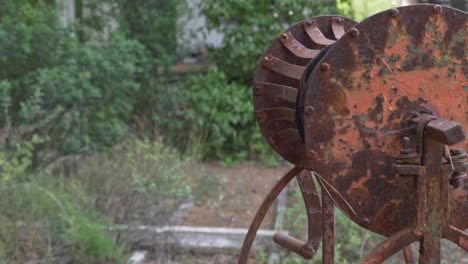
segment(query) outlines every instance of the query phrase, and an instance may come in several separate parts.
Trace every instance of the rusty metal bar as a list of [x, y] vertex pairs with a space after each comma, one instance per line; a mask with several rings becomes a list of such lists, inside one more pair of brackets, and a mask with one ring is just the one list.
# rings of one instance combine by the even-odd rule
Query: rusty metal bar
[[323, 249], [322, 258], [322, 264], [334, 264], [334, 220], [335, 222], [334, 213], [334, 206], [332, 198], [322, 189], [327, 187], [321, 184], [322, 192], [321, 191], [322, 203], [322, 233], [323, 231], [322, 240], [322, 251]]
[[238, 264], [246, 264], [248, 259], [249, 253], [257, 232], [268, 210], [274, 202], [280, 193], [295, 176], [301, 172], [304, 168], [297, 166], [295, 166], [279, 180], [270, 192], [262, 203], [255, 216], [249, 228], [242, 246]]
[[468, 234], [467, 234], [463, 231], [452, 226], [447, 226], [449, 227], [444, 228], [443, 233], [444, 238], [456, 244], [462, 248], [466, 251], [468, 251]]
[[305, 259], [310, 259], [314, 256], [315, 252], [315, 250], [306, 243], [295, 238], [285, 233], [281, 232], [277, 233], [273, 236], [273, 238], [274, 242], [280, 246], [293, 252], [299, 255]]
[[320, 50], [309, 49], [307, 48], [294, 38], [294, 36], [290, 33], [292, 32], [286, 32], [281, 35], [280, 40], [283, 45], [291, 52], [298, 57], [308, 59], [312, 59], [316, 57], [320, 52]]
[[322, 238], [321, 223], [322, 216], [320, 199], [312, 176], [309, 171], [304, 171], [299, 174], [297, 178], [301, 191], [304, 201], [306, 209], [308, 221], [308, 239], [307, 243], [308, 247], [312, 248], [315, 254], [319, 246], [321, 238]]
[[441, 203], [442, 191], [441, 185], [443, 184], [442, 166], [441, 161], [443, 157], [443, 145], [428, 137], [425, 137], [423, 162], [426, 168], [425, 174], [419, 177], [425, 177], [426, 181], [426, 204], [425, 208], [417, 208], [424, 212], [424, 224], [418, 228], [422, 228], [423, 237], [421, 244], [420, 264], [425, 264], [440, 263], [441, 259], [441, 253], [440, 248], [441, 244], [443, 223], [441, 214], [443, 206], [448, 206]]
[[415, 264], [415, 261], [411, 247], [411, 244], [403, 249], [403, 254], [405, 261], [406, 264]]
[[304, 67], [293, 64], [291, 64], [276, 57], [270, 55], [266, 55], [262, 61], [262, 65], [266, 68], [271, 70], [284, 76], [292, 78], [298, 80], [300, 80], [303, 72], [305, 68]]
[[255, 86], [255, 91], [254, 91], [256, 95], [263, 95], [267, 97], [277, 98], [289, 103], [295, 103], [296, 101], [297, 93], [297, 89], [295, 88], [283, 85], [276, 84], [263, 82], [257, 82]]
[[419, 239], [418, 235], [415, 232], [413, 228], [407, 228], [393, 235], [385, 240], [381, 243], [371, 252], [363, 259], [363, 264], [380, 264], [388, 258], [403, 248], [408, 246]]
[[332, 30], [334, 35], [336, 39], [340, 39], [345, 33], [346, 31], [343, 24], [343, 19], [339, 17], [333, 17], [332, 20]]
[[[265, 125], [272, 122], [282, 120], [295, 120], [295, 113], [294, 109], [292, 109], [284, 107], [276, 107], [278, 108], [274, 108], [262, 109], [255, 112], [258, 122]], [[268, 122], [265, 121], [268, 120]]]
[[326, 46], [330, 45], [335, 43], [335, 40], [331, 40], [325, 37], [321, 31], [318, 27], [316, 21], [312, 20], [308, 20], [304, 22], [304, 26], [305, 30], [308, 35], [315, 43]]
[[293, 144], [293, 143], [298, 141], [300, 138], [299, 134], [297, 129], [290, 128], [279, 132], [275, 135], [270, 138], [271, 142], [276, 146]]

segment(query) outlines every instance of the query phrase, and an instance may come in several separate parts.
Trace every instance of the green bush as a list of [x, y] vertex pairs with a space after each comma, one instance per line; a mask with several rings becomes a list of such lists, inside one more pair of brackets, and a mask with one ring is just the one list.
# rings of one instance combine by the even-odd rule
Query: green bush
[[65, 187], [62, 182], [43, 171], [32, 172], [29, 170], [32, 154], [31, 150], [34, 143], [16, 143], [6, 149], [4, 144], [0, 152], [0, 246], [0, 263], [26, 263], [32, 261], [36, 262], [59, 263], [67, 262], [76, 263], [103, 263], [106, 259], [116, 263], [123, 259], [124, 248], [115, 244], [113, 238], [107, 233], [106, 228], [111, 222], [81, 202], [82, 193], [72, 185]]
[[112, 219], [115, 224], [130, 224], [134, 223], [147, 224], [166, 224], [181, 199], [185, 199], [191, 192], [185, 173], [187, 163], [181, 160], [177, 151], [164, 145], [161, 140], [152, 141], [137, 139], [127, 139], [124, 143], [117, 146], [109, 153], [103, 153], [83, 162], [77, 172], [73, 177], [78, 185], [85, 191], [89, 206]]
[[172, 81], [174, 76], [171, 67], [177, 60], [182, 58], [187, 53], [183, 46], [178, 44], [182, 42], [179, 25], [181, 16], [191, 15], [184, 0], [159, 0], [155, 1], [113, 0], [76, 0], [77, 5], [86, 10], [86, 16], [80, 15], [75, 26], [83, 39], [92, 39], [98, 36], [107, 35], [110, 25], [114, 26], [114, 30], [128, 39], [138, 42], [147, 52], [145, 56], [146, 60], [140, 57], [139, 65], [143, 65], [146, 71], [140, 71], [134, 78], [140, 85], [141, 89], [132, 93], [135, 103], [133, 107], [131, 124], [137, 133], [157, 138], [164, 129], [165, 124], [171, 117], [171, 113], [176, 111], [177, 103], [170, 103], [175, 101], [179, 102], [177, 96], [174, 96]]
[[[43, 136], [44, 143], [35, 145], [33, 164], [37, 165], [46, 162], [35, 157], [45, 156], [50, 160], [60, 156], [77, 153], [89, 153], [109, 147], [122, 139], [125, 135], [132, 117], [137, 96], [142, 86], [141, 75], [147, 76], [151, 69], [149, 52], [136, 41], [127, 39], [120, 34], [111, 34], [106, 42], [96, 43], [92, 41], [80, 42], [72, 30], [63, 27], [59, 22], [54, 10], [50, 11], [48, 7], [39, 0], [34, 5], [24, 1], [15, 2], [7, 1], [7, 7], [16, 7], [18, 12], [9, 9], [5, 9], [5, 15], [0, 17], [0, 60], [2, 64], [0, 72], [0, 79], [8, 81], [10, 85], [1, 92], [8, 98], [8, 106], [0, 117], [5, 128], [7, 119], [4, 113], [8, 112], [11, 127], [23, 129], [22, 137], [28, 139], [33, 131]], [[46, 151], [48, 155], [39, 155], [39, 151]], [[50, 121], [48, 125], [43, 124], [44, 118]]]
[[185, 113], [184, 117], [188, 122], [187, 132], [202, 135], [204, 143], [201, 146], [201, 153], [202, 157], [225, 159], [230, 155], [235, 154], [237, 158], [244, 159], [248, 157], [250, 148], [249, 135], [254, 132], [255, 125], [252, 121], [253, 109], [249, 92], [249, 88], [235, 83], [228, 84], [224, 73], [215, 68], [213, 68], [204, 75], [198, 75], [190, 77], [181, 96], [186, 105]]

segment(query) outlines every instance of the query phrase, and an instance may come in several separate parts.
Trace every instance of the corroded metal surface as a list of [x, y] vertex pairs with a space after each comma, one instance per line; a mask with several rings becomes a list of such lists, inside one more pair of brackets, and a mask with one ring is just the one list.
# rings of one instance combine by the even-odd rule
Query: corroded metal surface
[[249, 228], [242, 246], [240, 255], [238, 263], [243, 264], [247, 263], [249, 255], [250, 250], [255, 238], [257, 232], [265, 216], [269, 209], [283, 189], [287, 186], [287, 184], [304, 169], [300, 167], [295, 167], [288, 172], [288, 173], [284, 175], [272, 189], [265, 199], [262, 203], [260, 207], [257, 211], [255, 216]]
[[[468, 234], [463, 231], [468, 228], [468, 156], [465, 150], [468, 146], [465, 130], [468, 126], [468, 14], [457, 10], [436, 5], [420, 5], [392, 9], [373, 16], [350, 28], [355, 22], [339, 17], [322, 17], [310, 19], [297, 24], [281, 35], [269, 49], [257, 69], [254, 87], [254, 104], [258, 122], [266, 139], [280, 155], [297, 166], [277, 184], [259, 209], [244, 243], [240, 263], [245, 261], [256, 231], [266, 210], [287, 182], [296, 176], [306, 205], [309, 226], [308, 241], [303, 242], [280, 232], [273, 237], [276, 243], [308, 259], [314, 256], [322, 237], [322, 263], [334, 263], [334, 205], [338, 206], [351, 219], [365, 228], [389, 237], [363, 258], [364, 263], [380, 263], [403, 248], [406, 263], [415, 263], [409, 244], [420, 241], [419, 264], [441, 263], [440, 240], [445, 238], [468, 251]], [[313, 178], [309, 171], [314, 171], [323, 199], [319, 200]]]
[[[363, 261], [364, 264], [379, 264], [384, 262], [388, 258], [397, 252], [403, 247], [406, 247], [417, 241], [419, 238], [415, 233], [414, 229], [408, 228], [397, 233], [389, 239], [382, 241], [377, 247], [373, 249], [371, 253], [369, 253]], [[413, 261], [412, 259], [406, 259], [407, 263]], [[404, 255], [411, 255], [408, 253]]]
[[298, 133], [294, 115], [297, 91], [300, 85], [302, 74], [305, 68], [312, 59], [316, 57], [325, 46], [332, 44], [357, 22], [338, 16], [322, 16], [305, 20], [294, 25], [278, 37], [263, 56], [256, 71], [253, 91], [254, 95], [254, 106], [258, 122], [263, 134], [269, 143], [283, 158], [296, 165], [300, 165], [305, 155], [303, 141]]
[[[414, 178], [397, 175], [392, 165], [400, 152], [400, 140], [405, 136], [415, 143], [414, 125], [405, 121], [413, 111], [426, 112], [460, 123], [462, 127], [468, 127], [468, 14], [451, 8], [429, 5], [422, 5], [397, 8], [375, 15], [358, 24], [333, 45], [313, 72], [306, 85], [303, 116], [307, 159], [304, 165], [308, 169], [316, 171], [339, 192], [356, 212], [354, 215], [339, 197], [335, 197], [338, 204], [355, 222], [368, 229], [389, 237], [406, 228], [416, 225], [417, 203]], [[451, 207], [450, 225], [462, 230], [468, 228], [468, 186], [452, 189], [449, 200]], [[467, 149], [468, 139], [456, 146]]]
[[306, 259], [311, 259], [317, 251], [322, 237], [322, 232], [321, 223], [323, 215], [321, 208], [320, 198], [312, 176], [309, 171], [304, 170], [304, 171], [297, 175], [297, 180], [304, 200], [308, 223], [308, 238], [307, 242], [303, 242], [282, 232], [275, 234], [274, 239], [275, 243], [301, 256]]

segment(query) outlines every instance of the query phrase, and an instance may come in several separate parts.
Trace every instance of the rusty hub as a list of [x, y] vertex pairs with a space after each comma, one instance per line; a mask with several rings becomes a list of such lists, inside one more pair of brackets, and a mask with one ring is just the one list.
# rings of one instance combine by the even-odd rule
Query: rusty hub
[[[412, 179], [398, 177], [392, 167], [393, 159], [400, 154], [400, 140], [405, 136], [414, 139], [410, 123], [404, 121], [415, 111], [432, 113], [443, 118], [460, 122], [463, 127], [468, 127], [468, 59], [466, 55], [468, 51], [468, 14], [444, 6], [438, 13], [432, 4], [398, 8], [396, 12], [391, 10], [372, 16], [356, 26], [329, 50], [319, 64], [326, 65], [327, 70], [315, 69], [306, 85], [305, 107], [313, 110], [304, 114], [306, 150], [317, 154], [311, 159], [307, 159], [306, 167], [319, 173], [341, 193], [357, 214], [353, 215], [340, 199], [336, 199], [342, 209], [347, 211], [355, 222], [372, 231], [388, 236], [415, 224], [416, 214], [414, 184]], [[468, 193], [466, 187], [453, 191], [451, 196], [452, 224], [461, 229], [468, 229]], [[457, 147], [467, 148], [468, 144], [466, 140]]]

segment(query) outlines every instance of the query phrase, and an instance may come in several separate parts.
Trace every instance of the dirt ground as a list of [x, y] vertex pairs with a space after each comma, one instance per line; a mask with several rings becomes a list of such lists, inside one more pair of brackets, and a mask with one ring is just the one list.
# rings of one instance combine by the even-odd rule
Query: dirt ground
[[[182, 221], [182, 225], [221, 227], [248, 227], [256, 211], [267, 194], [274, 185], [288, 169], [287, 167], [271, 168], [250, 163], [239, 164], [231, 167], [225, 167], [217, 163], [196, 164], [193, 170], [199, 183], [195, 192], [207, 192], [196, 195], [203, 198], [186, 214]], [[273, 206], [268, 213], [261, 227], [267, 229], [273, 228], [275, 206]], [[210, 195], [210, 192], [216, 193]]]

